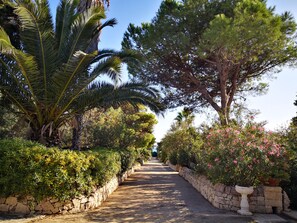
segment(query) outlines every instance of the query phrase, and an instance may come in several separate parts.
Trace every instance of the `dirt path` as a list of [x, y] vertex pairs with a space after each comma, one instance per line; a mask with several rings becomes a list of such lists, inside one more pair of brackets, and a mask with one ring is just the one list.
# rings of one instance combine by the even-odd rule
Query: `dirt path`
[[79, 214], [50, 216], [43, 219], [39, 219], [31, 222], [46, 223], [55, 223], [59, 222], [63, 223], [112, 222], [146, 223], [150, 222], [154, 223], [161, 222], [193, 222], [206, 223], [210, 222], [221, 223], [219, 222], [238, 223], [251, 222], [250, 218], [240, 216], [235, 213], [219, 210], [211, 206], [209, 202], [204, 199], [191, 185], [168, 167], [163, 165], [158, 160], [153, 160], [140, 168], [104, 202], [102, 206], [95, 210]]

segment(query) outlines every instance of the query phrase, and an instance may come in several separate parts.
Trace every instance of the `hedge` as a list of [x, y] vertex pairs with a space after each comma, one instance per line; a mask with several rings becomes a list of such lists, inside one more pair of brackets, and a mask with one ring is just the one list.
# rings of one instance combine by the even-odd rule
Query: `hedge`
[[18, 195], [23, 196], [30, 195], [39, 200], [48, 197], [54, 197], [63, 200], [69, 199], [82, 194], [90, 194], [94, 187], [103, 185], [121, 171], [121, 158], [119, 152], [107, 150], [81, 152], [77, 151], [63, 150], [56, 148], [47, 148], [37, 143], [18, 139], [11, 139], [9, 140], [0, 140], [0, 197], [6, 197], [12, 195]]

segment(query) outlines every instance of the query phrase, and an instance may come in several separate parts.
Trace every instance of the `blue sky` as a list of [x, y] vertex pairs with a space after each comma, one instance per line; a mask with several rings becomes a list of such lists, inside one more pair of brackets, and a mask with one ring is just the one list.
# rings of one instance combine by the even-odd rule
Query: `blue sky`
[[[270, 86], [268, 93], [264, 96], [250, 97], [247, 100], [248, 108], [259, 110], [260, 114], [256, 117], [258, 121], [268, 121], [267, 128], [273, 130], [287, 124], [292, 117], [296, 115], [297, 107], [292, 104], [297, 98], [297, 69], [290, 68], [288, 67], [283, 69], [280, 73], [276, 74], [277, 79], [269, 80]], [[99, 48], [105, 48], [120, 49], [123, 35], [129, 23], [133, 23], [139, 25], [143, 22], [150, 22], [158, 9], [162, 0], [111, 0], [111, 5], [107, 13], [107, 18], [115, 18], [118, 20], [118, 24], [113, 28], [109, 27], [103, 30], [100, 43], [99, 44]], [[165, 117], [158, 117], [159, 122], [155, 128], [155, 136], [158, 142], [170, 127], [173, 120], [176, 116], [178, 111], [166, 112]], [[279, 13], [286, 11], [290, 11], [297, 19], [297, 0], [268, 0], [267, 3], [270, 6], [276, 6], [276, 12]], [[207, 115], [197, 115], [196, 122], [198, 124], [208, 119]], [[59, 1], [57, 0], [49, 0], [53, 12]]]

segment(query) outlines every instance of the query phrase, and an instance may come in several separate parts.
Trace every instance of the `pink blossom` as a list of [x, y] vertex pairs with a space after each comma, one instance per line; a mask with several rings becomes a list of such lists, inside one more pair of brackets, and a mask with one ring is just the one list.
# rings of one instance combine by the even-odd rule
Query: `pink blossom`
[[239, 162], [237, 160], [233, 160], [233, 163], [236, 164]]
[[215, 160], [213, 161], [218, 162], [219, 160], [219, 158], [215, 158]]

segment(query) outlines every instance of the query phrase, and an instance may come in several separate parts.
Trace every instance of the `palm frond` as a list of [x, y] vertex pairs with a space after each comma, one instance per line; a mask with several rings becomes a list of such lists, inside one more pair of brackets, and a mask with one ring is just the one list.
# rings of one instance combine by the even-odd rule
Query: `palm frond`
[[[96, 54], [95, 53], [91, 54], [87, 54], [81, 51], [77, 51], [68, 63], [63, 65], [60, 69], [58, 69], [54, 76], [52, 80], [53, 84], [51, 93], [55, 98], [55, 102], [52, 108], [53, 112], [59, 104], [63, 98], [67, 97], [67, 101], [64, 108], [62, 109], [61, 113], [68, 109], [68, 107], [72, 102], [76, 98], [80, 92], [86, 88], [90, 82], [86, 82], [86, 77], [84, 78], [85, 75], [83, 75]], [[66, 95], [68, 88], [73, 90], [71, 95]]]
[[13, 51], [12, 46], [10, 39], [8, 35], [1, 26], [0, 28], [0, 52], [3, 54], [12, 54]]
[[111, 18], [113, 19], [110, 19], [106, 21], [102, 24], [99, 24], [96, 28], [93, 33], [93, 37], [97, 35], [99, 33], [106, 27], [111, 26], [109, 27], [113, 27], [117, 24], [117, 20], [115, 18]]
[[58, 57], [61, 61], [62, 62], [66, 63], [68, 58], [66, 52], [69, 47], [69, 37], [71, 34], [71, 28], [74, 21], [78, 15], [76, 12], [77, 11], [78, 1], [61, 0], [60, 3], [57, 8], [56, 13], [56, 19], [55, 38], [57, 42], [57, 45]]
[[140, 104], [144, 105], [150, 108], [153, 112], [159, 113], [164, 110], [163, 106], [159, 103], [159, 94], [158, 90], [145, 84], [139, 83], [127, 83], [117, 87], [116, 89], [114, 85], [107, 83], [93, 83], [89, 88], [89, 89], [80, 95], [75, 104], [73, 104], [73, 110], [77, 111], [80, 106], [85, 109], [82, 110], [88, 110], [97, 107], [103, 107], [118, 106], [129, 103], [134, 106], [138, 106]]
[[46, 99], [47, 98], [49, 83], [49, 77], [56, 67], [56, 63], [57, 53], [54, 48], [55, 44], [53, 26], [48, 3], [46, 0], [42, 0], [40, 1], [36, 1], [34, 5], [31, 1], [25, 1], [16, 6], [14, 11], [18, 16], [23, 27], [20, 33], [24, 50], [30, 55], [34, 56], [40, 70], [39, 83], [43, 85], [43, 93]]
[[93, 34], [95, 31], [97, 27], [100, 20], [105, 18], [105, 14], [104, 9], [103, 7], [91, 7], [91, 8], [82, 13], [78, 14], [74, 21], [73, 22], [71, 29], [71, 34], [69, 37], [67, 54], [69, 58], [73, 55], [76, 51], [81, 50], [85, 52], [88, 48], [89, 45], [92, 40]]

